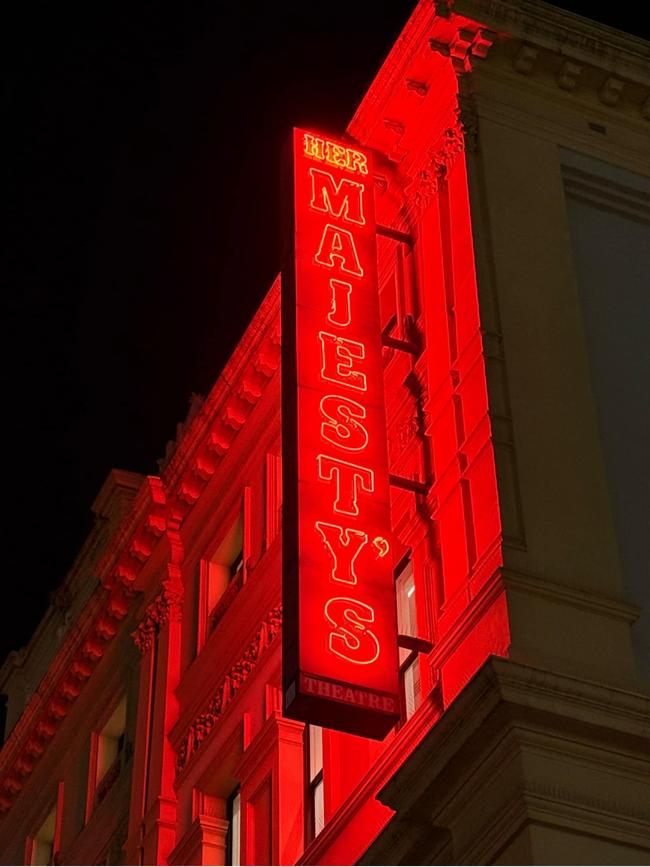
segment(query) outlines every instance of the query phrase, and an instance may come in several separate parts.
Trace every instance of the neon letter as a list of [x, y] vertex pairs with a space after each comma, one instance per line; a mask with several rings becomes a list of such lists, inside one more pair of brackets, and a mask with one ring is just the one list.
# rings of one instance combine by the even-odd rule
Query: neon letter
[[332, 268], [336, 266], [334, 260], [337, 260], [342, 271], [361, 277], [364, 273], [359, 262], [352, 234], [348, 231], [327, 223], [324, 228], [318, 251], [315, 256], [315, 261], [322, 265]]
[[351, 284], [331, 278], [330, 281], [330, 287], [332, 290], [332, 299], [330, 312], [328, 314], [328, 320], [334, 325], [345, 327], [349, 326], [351, 322], [351, 308], [350, 299], [352, 288]]
[[356, 419], [366, 419], [366, 411], [363, 406], [350, 398], [334, 395], [326, 395], [321, 399], [320, 406], [321, 412], [326, 420], [321, 423], [321, 436], [330, 443], [350, 451], [360, 451], [368, 444], [368, 433], [365, 427]]
[[341, 168], [345, 168], [347, 164], [347, 150], [345, 147], [330, 141], [325, 141], [325, 158], [328, 163]]
[[324, 143], [323, 139], [314, 136], [308, 133], [304, 133], [304, 151], [306, 156], [320, 160], [324, 160]]
[[313, 209], [325, 212], [332, 216], [362, 225], [366, 224], [363, 214], [363, 199], [364, 185], [344, 178], [337, 183], [331, 173], [315, 168], [309, 168], [312, 181], [312, 197], [310, 205]]
[[359, 515], [357, 500], [359, 488], [369, 493], [374, 492], [374, 474], [372, 470], [325, 455], [319, 454], [317, 458], [320, 479], [331, 481], [336, 480], [336, 498], [332, 508], [340, 514]]
[[368, 173], [367, 160], [366, 156], [357, 151], [347, 148], [347, 169], [351, 171], [355, 171], [357, 170], [364, 175]]
[[351, 387], [366, 392], [366, 375], [354, 368], [354, 361], [365, 359], [365, 347], [362, 343], [322, 331], [319, 333], [322, 359], [321, 377], [326, 380]]
[[368, 541], [368, 533], [351, 528], [344, 528], [340, 526], [320, 521], [316, 521], [315, 525], [321, 536], [333, 560], [333, 566], [331, 576], [332, 580], [343, 583], [357, 584], [357, 577], [354, 567], [355, 562], [359, 554]]
[[328, 621], [333, 628], [329, 636], [329, 649], [334, 653], [347, 661], [361, 665], [372, 664], [379, 656], [379, 643], [374, 633], [368, 629], [365, 624], [375, 622], [374, 609], [360, 601], [341, 597], [336, 597], [331, 599], [326, 603], [324, 612]]

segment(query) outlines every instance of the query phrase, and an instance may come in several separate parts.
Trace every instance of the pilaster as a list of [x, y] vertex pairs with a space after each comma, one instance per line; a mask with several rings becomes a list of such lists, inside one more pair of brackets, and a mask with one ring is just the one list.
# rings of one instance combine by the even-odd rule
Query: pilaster
[[[175, 754], [167, 737], [178, 715], [177, 702], [174, 691], [179, 679], [181, 650], [181, 595], [170, 580], [163, 583], [162, 591], [147, 608], [138, 628], [133, 635], [136, 645], [143, 655], [141, 670], [139, 698], [141, 708], [136, 739], [132, 793], [133, 808], [130, 813], [129, 833], [125, 847], [128, 863], [164, 864], [175, 845], [176, 831], [176, 796], [173, 785], [175, 770]], [[173, 571], [176, 564], [172, 563], [169, 568]]]
[[[283, 718], [278, 711], [273, 711], [256, 737], [245, 752], [235, 773], [240, 782], [242, 809], [242, 863], [267, 863], [264, 854], [271, 855], [269, 863], [280, 864], [291, 864], [296, 862], [304, 848], [304, 787], [303, 724]], [[266, 823], [268, 817], [268, 833], [272, 833], [268, 854], [259, 849], [265, 845], [264, 830], [259, 823]]]

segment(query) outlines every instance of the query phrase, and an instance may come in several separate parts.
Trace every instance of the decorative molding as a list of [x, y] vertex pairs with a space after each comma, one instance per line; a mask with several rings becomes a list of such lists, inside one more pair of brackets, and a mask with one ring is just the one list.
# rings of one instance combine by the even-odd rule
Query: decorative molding
[[[426, 736], [419, 749], [406, 760], [376, 797], [398, 813], [377, 839], [362, 863], [395, 863], [394, 846], [400, 852], [400, 841], [391, 829], [397, 821], [416, 830], [408, 845], [413, 853], [407, 863], [417, 863], [439, 828], [448, 828], [453, 835], [456, 863], [490, 863], [503, 851], [520, 825], [537, 821], [638, 846], [647, 846], [650, 812], [648, 808], [648, 696], [491, 657]], [[617, 780], [610, 790], [599, 787], [599, 780]], [[420, 823], [425, 802], [430, 825]]]
[[583, 66], [572, 61], [566, 60], [561, 67], [557, 80], [558, 86], [562, 89], [568, 91], [572, 91], [576, 88]]
[[503, 580], [506, 590], [520, 592], [541, 597], [558, 604], [568, 605], [575, 608], [631, 625], [635, 623], [641, 611], [639, 607], [628, 603], [554, 582], [547, 579], [504, 568], [503, 573]]
[[[0, 812], [7, 811], [51, 741], [120, 627], [132, 603], [138, 579], [162, 536], [166, 534], [172, 551], [163, 591], [148, 609], [133, 638], [141, 653], [150, 648], [157, 628], [180, 611], [180, 598], [172, 588], [178, 586], [180, 549], [177, 536], [180, 524], [212, 475], [268, 383], [279, 368], [280, 356], [279, 299], [279, 278], [272, 287], [217, 384], [188, 426], [165, 471], [163, 480], [153, 475], [145, 478], [127, 513], [111, 535], [104, 551], [97, 561], [96, 573], [100, 586], [70, 629], [39, 688], [32, 696], [0, 754]], [[234, 672], [231, 685], [237, 680]]]
[[219, 719], [229, 704], [250, 676], [265, 652], [280, 632], [282, 621], [282, 606], [278, 606], [269, 612], [259, 628], [253, 640], [245, 650], [242, 656], [231, 668], [220, 683], [206, 710], [199, 715], [190, 726], [179, 747], [176, 764], [177, 776], [181, 774], [190, 760], [210, 734]]
[[650, 224], [650, 193], [643, 189], [631, 187], [603, 176], [595, 174], [564, 162], [561, 168], [566, 197], [600, 209], [608, 211], [643, 224]]
[[7, 812], [40, 758], [54, 737], [110, 643], [119, 630], [121, 621], [125, 618], [133, 593], [125, 588], [116, 588], [109, 592], [99, 589], [100, 597], [91, 597], [86, 614], [88, 623], [83, 623], [84, 616], [82, 612], [82, 628], [71, 632], [69, 640], [65, 642], [40, 685], [28, 704], [2, 751], [0, 762], [0, 812]]
[[163, 590], [146, 609], [144, 616], [135, 631], [131, 633], [135, 644], [142, 655], [146, 654], [152, 647], [156, 635], [164, 625], [171, 621], [177, 621], [181, 619], [182, 609], [182, 594], [168, 585], [163, 585]]
[[479, 115], [475, 95], [471, 87], [471, 78], [462, 78], [459, 83], [457, 99], [457, 108], [456, 113], [458, 126], [464, 138], [464, 144], [466, 152], [471, 153], [475, 152], [478, 147], [479, 129]]
[[[249, 329], [253, 335], [245, 335], [242, 344], [248, 344], [246, 355], [230, 361], [235, 368], [237, 361], [242, 369], [225, 370], [213, 392], [221, 399], [216, 407], [212, 392], [186, 436], [187, 442], [180, 443], [175, 456], [170, 462], [169, 476], [180, 469], [178, 481], [169, 480], [170, 489], [175, 492], [170, 496], [172, 517], [180, 523], [185, 519], [220, 465], [221, 460], [228, 452], [280, 365], [281, 343], [279, 320], [279, 277]], [[238, 385], [234, 388], [231, 381], [236, 378]], [[250, 345], [253, 339], [257, 341], [255, 345]]]
[[650, 54], [646, 40], [585, 19], [570, 12], [531, 0], [455, 0], [451, 17], [451, 24], [457, 18], [466, 26], [466, 18], [481, 21], [484, 27], [573, 58], [578, 62], [585, 62], [645, 85], [650, 85]]
[[537, 48], [524, 42], [515, 55], [513, 61], [513, 65], [516, 71], [523, 75], [530, 74], [539, 56], [539, 52]]
[[431, 49], [451, 59], [454, 70], [459, 75], [472, 71], [472, 62], [473, 58], [484, 59], [493, 43], [496, 35], [472, 22], [455, 17], [462, 25], [458, 25], [450, 31], [446, 27], [443, 38], [430, 38], [429, 43]]
[[603, 83], [599, 91], [599, 98], [605, 105], [613, 107], [617, 105], [620, 99], [624, 86], [624, 82], [618, 78], [610, 76]]
[[439, 189], [441, 184], [457, 157], [463, 151], [464, 145], [462, 129], [459, 125], [445, 130], [442, 141], [428, 151], [426, 160], [424, 165], [412, 178], [405, 189], [405, 197], [410, 211], [416, 214], [424, 211]]

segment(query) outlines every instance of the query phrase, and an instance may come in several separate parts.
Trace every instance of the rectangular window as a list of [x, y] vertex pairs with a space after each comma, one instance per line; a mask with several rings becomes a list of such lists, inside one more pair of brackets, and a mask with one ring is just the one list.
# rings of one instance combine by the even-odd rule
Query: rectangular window
[[244, 510], [241, 511], [237, 519], [226, 534], [216, 551], [202, 563], [204, 608], [207, 613], [207, 635], [215, 628], [232, 600], [243, 585], [245, 561], [245, 529]]
[[53, 863], [54, 849], [54, 843], [56, 820], [56, 807], [53, 807], [43, 824], [35, 836], [32, 841], [32, 853], [30, 863], [34, 865], [50, 865]]
[[[396, 578], [397, 615], [399, 635], [414, 637], [418, 636], [417, 625], [416, 589], [412, 559], [408, 558], [398, 569]], [[403, 647], [399, 648], [400, 675], [403, 707], [403, 717], [406, 721], [411, 717], [419, 705], [421, 698], [421, 689], [419, 663], [419, 657], [417, 651]]]
[[240, 857], [241, 851], [240, 847], [241, 843], [241, 796], [239, 787], [237, 787], [228, 799], [227, 804], [227, 818], [229, 823], [226, 844], [226, 864], [239, 867], [241, 861]]
[[60, 848], [61, 824], [63, 805], [63, 797], [64, 785], [62, 781], [58, 785], [56, 801], [36, 834], [28, 838], [27, 842], [25, 863], [33, 865], [53, 865]]
[[323, 745], [322, 730], [321, 726], [308, 725], [305, 730], [306, 736], [305, 750], [306, 754], [307, 783], [306, 800], [306, 821], [307, 843], [314, 839], [322, 830], [325, 823], [324, 800], [323, 765]]
[[126, 713], [127, 709], [126, 697], [123, 697], [100, 732], [91, 735], [91, 748], [88, 795], [86, 811], [86, 822], [90, 817], [93, 811], [104, 799], [118, 778], [125, 762]]

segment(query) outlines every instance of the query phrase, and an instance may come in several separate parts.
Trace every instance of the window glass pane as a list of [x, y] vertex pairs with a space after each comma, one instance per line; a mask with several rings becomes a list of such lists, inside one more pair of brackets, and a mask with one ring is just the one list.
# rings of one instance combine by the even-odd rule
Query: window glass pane
[[230, 832], [230, 841], [229, 864], [239, 867], [240, 863], [240, 847], [241, 825], [241, 796], [238, 791], [233, 797], [231, 801]]
[[317, 836], [323, 829], [325, 823], [324, 818], [324, 787], [322, 779], [313, 787], [314, 831], [314, 836]]
[[410, 559], [396, 579], [398, 632], [401, 634], [415, 636], [417, 632], [416, 601], [415, 594], [415, 583], [412, 563]]
[[119, 759], [121, 760], [123, 750], [126, 725], [126, 700], [124, 696], [117, 706], [98, 737], [98, 748], [96, 781], [98, 785], [110, 771], [114, 769]]
[[50, 865], [53, 861], [56, 820], [56, 805], [51, 811], [35, 837], [32, 852], [32, 864], [37, 865]]
[[405, 670], [404, 676], [405, 712], [408, 720], [417, 708], [420, 702], [421, 691], [420, 682], [419, 661], [417, 656], [413, 663]]
[[312, 783], [316, 776], [322, 771], [323, 767], [322, 740], [322, 728], [318, 726], [309, 725], [309, 782]]

